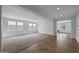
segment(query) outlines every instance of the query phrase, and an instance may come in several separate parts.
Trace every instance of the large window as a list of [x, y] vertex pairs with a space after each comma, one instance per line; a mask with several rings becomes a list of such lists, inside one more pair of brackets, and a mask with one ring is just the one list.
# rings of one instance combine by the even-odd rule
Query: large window
[[[15, 31], [23, 31], [24, 29], [24, 22], [20, 21], [8, 21], [8, 31], [14, 32]], [[37, 30], [37, 24], [35, 23], [30, 22], [29, 24], [28, 22], [28, 29], [32, 34], [32, 32], [36, 32]]]
[[31, 32], [32, 30], [33, 23], [32, 25], [32, 23], [28, 23], [29, 29]]
[[8, 31], [16, 31], [16, 21], [8, 21]]
[[36, 25], [37, 24], [33, 23], [33, 28], [34, 32], [36, 29]]
[[13, 21], [8, 21], [8, 31], [23, 31], [23, 22], [19, 22]]
[[33, 27], [36, 27], [36, 24], [33, 24]]
[[32, 27], [32, 23], [29, 23], [29, 27]]
[[28, 23], [30, 33], [31, 32], [32, 33], [37, 31], [37, 24], [35, 23]]
[[17, 31], [23, 31], [23, 22], [17, 22]]

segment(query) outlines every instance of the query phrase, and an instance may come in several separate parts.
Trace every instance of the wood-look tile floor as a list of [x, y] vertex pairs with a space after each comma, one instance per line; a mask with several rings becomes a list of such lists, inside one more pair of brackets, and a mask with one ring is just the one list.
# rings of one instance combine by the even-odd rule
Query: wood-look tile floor
[[[21, 53], [65, 53], [63, 52], [68, 53], [70, 53], [79, 52], [79, 46], [78, 42], [74, 39], [71, 39], [71, 36], [69, 34], [59, 33], [58, 32], [57, 37], [51, 35], [41, 34], [34, 34], [26, 37], [26, 36], [21, 37], [16, 39], [15, 38], [11, 39], [13, 40], [9, 39], [7, 44], [7, 40], [3, 40], [3, 48], [4, 50], [2, 51], [6, 51], [16, 53], [16, 52]], [[30, 42], [31, 43], [29, 47], [27, 47], [24, 46], [26, 46], [30, 43], [27, 42]], [[26, 40], [27, 37], [28, 40]], [[24, 48], [22, 47], [26, 47], [25, 48]]]
[[42, 40], [42, 42], [40, 42], [37, 44], [35, 44], [28, 48], [23, 50], [22, 52], [21, 50], [21, 53], [32, 52], [30, 53], [35, 52], [39, 53], [37, 52], [41, 53], [39, 52], [44, 53], [75, 53], [79, 52], [79, 46], [78, 42], [74, 39], [71, 39], [71, 36], [69, 34], [59, 33], [57, 34], [57, 38], [53, 36], [51, 36], [45, 40]]
[[56, 47], [57, 52], [79, 52], [78, 49], [79, 51], [78, 45], [79, 47], [78, 41], [77, 43], [76, 39], [71, 38], [70, 34], [64, 33], [58, 33], [57, 36], [57, 49]]

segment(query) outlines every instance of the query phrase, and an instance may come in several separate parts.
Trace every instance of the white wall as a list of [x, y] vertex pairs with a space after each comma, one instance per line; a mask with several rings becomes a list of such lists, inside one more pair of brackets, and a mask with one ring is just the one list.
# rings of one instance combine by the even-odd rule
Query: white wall
[[54, 31], [53, 20], [52, 21], [48, 20], [44, 21], [43, 21], [38, 24], [38, 28], [40, 33], [43, 33], [50, 34], [54, 35]]
[[34, 13], [31, 11], [27, 9], [21, 8], [23, 7], [15, 6], [8, 6], [4, 5], [6, 6], [2, 6], [2, 17], [6, 17], [14, 19], [23, 20], [28, 21], [37, 22], [38, 24], [38, 32], [42, 33], [51, 34], [53, 35], [54, 34], [53, 27], [54, 29], [53, 24], [53, 20], [49, 20], [35, 13]]
[[74, 17], [71, 17], [71, 28], [72, 34], [72, 38], [76, 38], [76, 16], [72, 16]]
[[77, 15], [76, 26], [76, 36], [78, 43], [79, 41], [79, 14]]

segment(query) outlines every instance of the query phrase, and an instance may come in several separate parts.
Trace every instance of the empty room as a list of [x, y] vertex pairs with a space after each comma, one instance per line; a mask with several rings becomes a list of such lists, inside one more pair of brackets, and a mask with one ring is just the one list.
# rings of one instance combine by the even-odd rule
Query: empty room
[[4, 53], [75, 53], [79, 52], [79, 5], [1, 5], [1, 35], [2, 33], [1, 38], [1, 52]]

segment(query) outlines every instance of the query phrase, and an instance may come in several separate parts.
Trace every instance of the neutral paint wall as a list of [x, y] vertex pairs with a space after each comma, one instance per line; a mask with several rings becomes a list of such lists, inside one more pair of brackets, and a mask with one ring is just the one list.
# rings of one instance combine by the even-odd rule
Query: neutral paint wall
[[57, 19], [54, 19], [54, 34], [56, 37], [57, 31]]
[[54, 33], [53, 28], [54, 30], [53, 25], [53, 20], [49, 20], [31, 11], [27, 9], [21, 8], [23, 7], [15, 6], [2, 6], [2, 17], [6, 17], [14, 19], [22, 20], [26, 21], [37, 22], [38, 24], [38, 32], [42, 33], [51, 34], [53, 35]]
[[72, 38], [76, 38], [76, 16], [72, 16], [74, 17], [71, 17], [71, 28], [72, 34]]
[[1, 51], [1, 38], [2, 40], [1, 35], [2, 37], [1, 33], [2, 35], [1, 30], [1, 4], [0, 7], [0, 53]]
[[51, 20], [46, 20], [41, 22], [38, 24], [38, 26], [39, 32], [42, 33], [50, 34], [54, 35], [54, 28], [53, 24], [54, 26], [53, 20], [49, 21]]
[[76, 36], [78, 43], [79, 41], [79, 14], [77, 15], [76, 24]]

